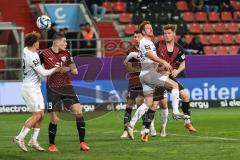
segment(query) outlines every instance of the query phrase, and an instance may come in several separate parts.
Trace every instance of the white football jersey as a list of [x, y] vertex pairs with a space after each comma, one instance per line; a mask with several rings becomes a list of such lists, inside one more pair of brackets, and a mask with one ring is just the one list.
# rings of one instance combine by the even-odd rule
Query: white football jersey
[[40, 60], [39, 56], [37, 52], [34, 52], [30, 51], [26, 46], [23, 51], [23, 58], [22, 56], [23, 63], [23, 86], [34, 87], [40, 87], [41, 83], [41, 78], [36, 69], [39, 66], [41, 66]]
[[148, 71], [154, 68], [155, 70], [157, 63], [152, 60], [146, 56], [146, 53], [150, 51], [154, 54], [157, 55], [156, 50], [156, 48], [153, 42], [152, 41], [145, 38], [142, 38], [139, 43], [139, 54], [141, 65], [141, 75], [147, 73], [148, 73]]

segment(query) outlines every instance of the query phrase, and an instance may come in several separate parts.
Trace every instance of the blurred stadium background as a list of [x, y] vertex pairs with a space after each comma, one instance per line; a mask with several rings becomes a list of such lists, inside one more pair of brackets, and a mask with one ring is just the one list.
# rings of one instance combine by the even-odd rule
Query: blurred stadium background
[[[127, 88], [126, 71], [122, 63], [125, 55], [126, 50], [130, 47], [131, 43], [130, 37], [134, 32], [141, 21], [148, 20], [152, 23], [156, 40], [163, 39], [161, 26], [168, 23], [172, 23], [177, 25], [177, 32], [176, 41], [183, 45], [187, 54], [186, 63], [186, 69], [179, 79], [183, 83], [190, 93], [192, 102], [190, 104], [192, 108], [203, 108], [207, 109], [212, 113], [225, 113], [225, 109], [221, 112], [223, 107], [240, 107], [240, 30], [240, 0], [229, 0], [230, 8], [224, 8], [221, 1], [212, 1], [212, 6], [217, 6], [216, 10], [207, 11], [205, 5], [201, 8], [194, 8], [194, 0], [102, 0], [97, 1], [89, 0], [0, 0], [0, 113], [9, 113], [28, 112], [20, 93], [22, 75], [21, 62], [21, 54], [24, 44], [23, 38], [24, 34], [34, 30], [42, 33], [41, 48], [49, 47], [53, 30], [64, 32], [67, 36], [68, 40], [68, 49], [72, 54], [81, 74], [73, 77], [73, 83], [80, 99], [80, 102], [84, 104], [85, 111], [91, 111], [101, 104], [107, 108], [119, 110], [125, 107]], [[43, 14], [47, 14], [51, 19], [55, 27], [49, 31], [40, 31], [36, 25], [36, 18]], [[105, 12], [103, 17], [97, 17], [92, 10], [92, 4], [95, 3], [104, 8], [103, 12]], [[3, 122], [7, 122], [11, 115], [1, 115]], [[45, 82], [43, 81], [42, 89], [45, 97], [46, 93]], [[235, 109], [229, 109], [229, 113], [235, 113]], [[200, 111], [195, 111], [201, 115], [205, 115]], [[221, 132], [225, 126], [224, 126], [217, 131]], [[229, 137], [236, 138], [237, 134]], [[200, 115], [196, 119], [201, 120]], [[24, 119], [24, 115], [20, 118]], [[6, 134], [10, 134], [10, 130]]]

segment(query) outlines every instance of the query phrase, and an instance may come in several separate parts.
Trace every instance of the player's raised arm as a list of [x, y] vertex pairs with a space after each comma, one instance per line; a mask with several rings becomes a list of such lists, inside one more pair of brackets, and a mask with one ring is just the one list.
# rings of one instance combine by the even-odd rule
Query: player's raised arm
[[138, 59], [138, 54], [140, 53], [136, 52], [130, 52], [130, 53], [125, 59], [123, 63], [125, 65], [128, 72], [139, 72], [140, 71], [140, 67], [138, 66], [133, 66], [133, 62], [129, 62], [129, 60], [131, 60], [133, 58]]

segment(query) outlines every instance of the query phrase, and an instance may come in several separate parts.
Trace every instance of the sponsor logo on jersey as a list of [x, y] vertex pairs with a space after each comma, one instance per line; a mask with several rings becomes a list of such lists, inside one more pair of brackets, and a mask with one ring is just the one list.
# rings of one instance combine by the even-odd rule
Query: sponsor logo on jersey
[[144, 46], [146, 50], [150, 50], [151, 49], [150, 45], [144, 45]]

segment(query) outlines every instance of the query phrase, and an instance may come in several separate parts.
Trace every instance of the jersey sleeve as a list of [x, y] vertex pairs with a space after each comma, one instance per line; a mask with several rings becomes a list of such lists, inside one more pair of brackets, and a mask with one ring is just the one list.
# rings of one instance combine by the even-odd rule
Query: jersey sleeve
[[145, 55], [147, 52], [152, 51], [153, 51], [152, 44], [152, 42], [150, 41], [144, 41], [141, 43], [140, 44], [139, 48], [141, 52]]
[[130, 52], [126, 58], [125, 57], [124, 64], [125, 64], [131, 60], [133, 58], [138, 59], [138, 52]]
[[178, 56], [178, 60], [180, 63], [184, 61], [185, 61], [185, 52], [183, 48], [180, 48]]
[[34, 54], [30, 56], [29, 61], [30, 62], [28, 62], [31, 67], [34, 68], [35, 68], [41, 65], [40, 59], [38, 55], [39, 54]]

